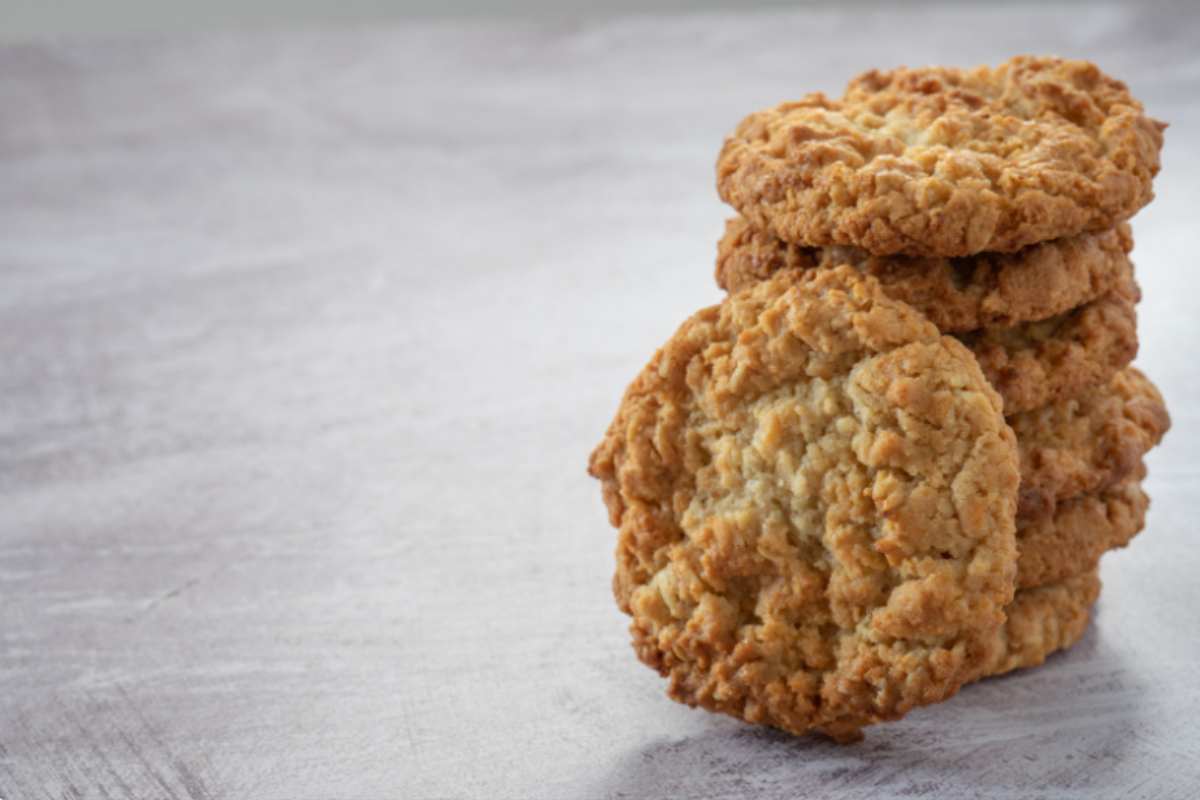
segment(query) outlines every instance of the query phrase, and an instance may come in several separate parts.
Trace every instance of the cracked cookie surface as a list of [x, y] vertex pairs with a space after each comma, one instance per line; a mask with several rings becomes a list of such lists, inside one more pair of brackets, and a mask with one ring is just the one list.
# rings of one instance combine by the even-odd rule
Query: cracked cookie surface
[[1082, 494], [1102, 491], [1134, 473], [1146, 452], [1159, 444], [1170, 426], [1170, 418], [1163, 399], [1154, 384], [1136, 368], [1129, 367], [1117, 373], [1107, 385], [1041, 408], [1009, 416], [1008, 421], [1017, 437], [1021, 467], [1021, 482], [1018, 507], [1018, 520], [1053, 513], [1058, 502]]
[[669, 695], [678, 701], [798, 733], [817, 729], [846, 740], [864, 725], [900, 717], [910, 709], [950, 697], [980, 666], [1012, 595], [1016, 561], [1014, 526], [1018, 472], [1015, 439], [1002, 417], [1000, 401], [967, 351], [908, 305], [889, 298], [876, 281], [845, 266], [812, 274], [783, 272], [687, 319], [628, 388], [614, 420], [590, 459], [589, 472], [600, 480], [610, 519], [619, 532], [614, 593], [620, 608], [632, 617], [631, 629], [638, 658], [669, 679]]
[[1123, 83], [1104, 74], [1091, 62], [1021, 55], [996, 67], [872, 70], [852, 79], [840, 100], [817, 93], [749, 115], [725, 141], [716, 165], [719, 195], [756, 226], [792, 243], [811, 246], [851, 245], [879, 254], [961, 256], [987, 251], [1010, 252], [1033, 243], [1111, 228], [1152, 200], [1152, 180], [1158, 171], [1164, 124], [1147, 116]]
[[1131, 278], [1133, 269], [1128, 257], [1133, 241], [1127, 224], [1114, 229], [1035, 244], [1013, 253], [986, 253], [960, 258], [891, 256], [876, 256], [854, 247], [802, 247], [785, 242], [737, 217], [726, 222], [725, 234], [719, 242], [715, 278], [720, 287], [732, 293], [784, 269], [822, 269], [847, 264], [878, 279], [891, 297], [909, 303], [925, 314], [943, 332], [965, 331], [990, 326], [1006, 326], [1048, 318], [1100, 297]]

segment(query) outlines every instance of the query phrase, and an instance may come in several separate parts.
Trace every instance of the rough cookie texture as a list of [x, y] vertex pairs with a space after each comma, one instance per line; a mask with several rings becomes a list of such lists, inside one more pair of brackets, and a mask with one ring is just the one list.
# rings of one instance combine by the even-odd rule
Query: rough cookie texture
[[1093, 569], [1052, 584], [1018, 591], [1007, 610], [1007, 622], [995, 631], [988, 642], [988, 650], [981, 676], [996, 676], [1013, 670], [1040, 665], [1051, 653], [1069, 648], [1082, 638], [1090, 619], [1090, 611], [1099, 595], [1101, 587], [1098, 570]]
[[1136, 477], [1097, 494], [1085, 494], [1060, 503], [1053, 513], [1022, 522], [1017, 529], [1018, 566], [1017, 587], [1023, 589], [1052, 583], [1094, 568], [1104, 552], [1126, 546], [1143, 528], [1150, 499], [1139, 485], [1145, 469], [1139, 466]]
[[840, 101], [818, 93], [749, 115], [726, 140], [716, 164], [719, 195], [753, 224], [789, 242], [808, 246], [851, 245], [879, 254], [961, 256], [987, 251], [1009, 252], [1037, 242], [1113, 227], [1152, 200], [1152, 178], [1158, 171], [1164, 124], [1146, 116], [1126, 87], [1088, 62], [1024, 56], [994, 67], [901, 69], [866, 72], [850, 82]]
[[1015, 440], [1002, 415], [1000, 401], [966, 350], [909, 306], [887, 297], [877, 282], [847, 267], [810, 274], [786, 271], [686, 320], [630, 386], [606, 435], [591, 457], [589, 471], [601, 481], [612, 524], [619, 529], [614, 595], [628, 614], [638, 657], [669, 679], [669, 694], [677, 700], [799, 733], [817, 728], [845, 740], [861, 726], [901, 716], [911, 708], [945, 699], [979, 668], [984, 641], [1003, 622], [1015, 575], [1014, 521], [1018, 475]]
[[1136, 286], [1130, 281], [1123, 287], [1072, 311], [1044, 320], [1007, 327], [987, 328], [955, 334], [976, 356], [982, 370], [1002, 397], [1007, 415], [1029, 411], [1079, 394], [1087, 388], [1103, 384], [1133, 360], [1137, 353], [1136, 304], [1139, 297]]
[[1051, 514], [1059, 501], [1081, 494], [1103, 491], [1133, 473], [1146, 453], [1160, 442], [1170, 426], [1170, 419], [1162, 397], [1151, 381], [1137, 369], [1130, 367], [1119, 372], [1107, 386], [1041, 408], [1010, 416], [1008, 421], [1017, 437], [1021, 469], [1018, 520]]
[[908, 303], [924, 313], [943, 332], [965, 331], [988, 326], [1006, 326], [1053, 317], [1099, 297], [1132, 278], [1132, 266], [1128, 257], [1133, 241], [1128, 226], [1035, 244], [1011, 254], [985, 253], [963, 258], [876, 256], [854, 247], [805, 247], [789, 244], [739, 218], [729, 219], [718, 247], [716, 278], [718, 285], [731, 293], [754, 283], [782, 269], [816, 269], [849, 264], [879, 280], [890, 296]]

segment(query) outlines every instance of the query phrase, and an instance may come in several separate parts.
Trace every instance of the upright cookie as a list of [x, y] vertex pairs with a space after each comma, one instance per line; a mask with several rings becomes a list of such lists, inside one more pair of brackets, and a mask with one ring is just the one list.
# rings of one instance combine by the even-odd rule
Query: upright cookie
[[1102, 588], [1097, 568], [1088, 571], [1051, 584], [1018, 591], [1007, 610], [1007, 622], [995, 631], [988, 644], [988, 655], [983, 666], [981, 677], [1000, 675], [1014, 670], [1040, 665], [1051, 653], [1069, 648], [1082, 638], [1090, 619], [1090, 612]]
[[985, 327], [1008, 326], [1058, 315], [1097, 298], [1132, 278], [1132, 266], [1128, 257], [1133, 241], [1128, 226], [1035, 244], [1013, 253], [984, 253], [963, 258], [878, 256], [853, 247], [803, 247], [785, 242], [739, 218], [729, 219], [718, 247], [716, 281], [723, 289], [732, 292], [753, 284], [782, 269], [822, 269], [847, 263], [879, 280], [890, 296], [915, 306], [944, 332], [965, 331]]
[[716, 164], [719, 195], [754, 225], [790, 242], [810, 246], [850, 245], [878, 254], [961, 256], [987, 251], [1009, 252], [1037, 242], [1112, 228], [1152, 199], [1152, 178], [1158, 171], [1164, 124], [1146, 116], [1124, 84], [1107, 76], [1090, 62], [1026, 56], [1014, 58], [997, 67], [900, 69], [868, 72], [852, 80], [839, 101], [818, 93], [749, 115], [726, 140]]
[[1017, 528], [1018, 569], [1017, 588], [1022, 589], [1053, 583], [1094, 568], [1104, 553], [1127, 545], [1144, 527], [1149, 498], [1139, 485], [1145, 469], [1140, 467], [1134, 477], [1099, 493], [1082, 495], [1059, 503], [1052, 513], [1021, 521]]
[[1010, 416], [1008, 421], [1017, 437], [1021, 467], [1018, 519], [1051, 514], [1059, 501], [1082, 494], [1102, 491], [1134, 473], [1144, 455], [1160, 442], [1170, 426], [1170, 418], [1162, 398], [1154, 385], [1137, 368], [1129, 367], [1118, 373], [1107, 385], [1041, 408]]
[[1136, 303], [1139, 296], [1136, 286], [1131, 284], [1071, 311], [1048, 319], [1009, 327], [987, 328], [955, 334], [975, 355], [984, 373], [1003, 398], [1006, 415], [1021, 413], [1078, 395], [1086, 389], [1104, 384], [1135, 358], [1138, 346], [1136, 326]]
[[986, 640], [1003, 621], [1015, 574], [1014, 520], [1018, 474], [1015, 440], [1002, 416], [1000, 401], [966, 350], [906, 304], [888, 298], [876, 281], [846, 266], [813, 274], [783, 272], [687, 320], [628, 388], [614, 421], [590, 460], [589, 471], [601, 481], [611, 521], [619, 530], [614, 594], [629, 615], [636, 653], [669, 680], [669, 694], [676, 700], [798, 733], [819, 728], [839, 738], [852, 737], [862, 725], [900, 717], [912, 708], [949, 697], [983, 663]]

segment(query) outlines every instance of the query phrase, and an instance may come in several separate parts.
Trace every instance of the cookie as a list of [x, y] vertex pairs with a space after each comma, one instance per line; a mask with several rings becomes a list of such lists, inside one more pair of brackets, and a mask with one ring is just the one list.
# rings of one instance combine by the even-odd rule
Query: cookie
[[1132, 474], [1145, 454], [1160, 442], [1170, 426], [1170, 418], [1162, 398], [1153, 383], [1134, 367], [1128, 367], [1120, 372], [1105, 386], [1038, 409], [1009, 416], [1008, 421], [1017, 437], [1021, 467], [1021, 482], [1018, 507], [1018, 520], [1052, 513], [1058, 501], [1081, 494], [1102, 491]]
[[1053, 513], [1021, 521], [1017, 528], [1018, 570], [1017, 589], [1034, 587], [1062, 580], [1093, 568], [1105, 552], [1126, 546], [1143, 528], [1150, 500], [1139, 484], [1145, 469], [1140, 467], [1134, 477], [1097, 494], [1085, 494], [1059, 503]]
[[797, 733], [818, 729], [845, 740], [867, 724], [900, 717], [911, 708], [945, 699], [976, 671], [985, 651], [980, 643], [1002, 624], [1015, 577], [1014, 522], [1018, 474], [1015, 439], [1002, 417], [1000, 400], [967, 350], [906, 304], [890, 299], [875, 280], [847, 267], [814, 273], [783, 272], [696, 314], [684, 323], [628, 388], [608, 432], [590, 459], [589, 472], [600, 480], [612, 524], [619, 529], [614, 593], [621, 609], [632, 616], [631, 630], [638, 658], [669, 679], [669, 693], [675, 700]]
[[1152, 178], [1159, 171], [1164, 124], [1148, 117], [1126, 87], [1088, 62], [1038, 57], [1016, 57], [999, 66], [968, 69], [937, 67], [867, 72], [852, 80], [839, 101], [818, 93], [748, 115], [725, 141], [716, 165], [719, 195], [754, 225], [790, 242], [808, 246], [850, 245], [878, 254], [961, 256], [987, 251], [1011, 252], [1037, 242], [1112, 228], [1152, 200]]
[[1134, 359], [1138, 347], [1135, 306], [1138, 298], [1136, 287], [1131, 284], [1069, 312], [1043, 320], [1010, 327], [987, 328], [955, 334], [975, 354], [984, 373], [1003, 398], [1006, 415], [1018, 414], [1078, 395], [1086, 389], [1103, 384]]
[[1006, 326], [1048, 318], [1089, 302], [1132, 278], [1132, 266], [1128, 257], [1133, 241], [1128, 226], [1035, 244], [1011, 254], [984, 253], [964, 258], [876, 256], [855, 247], [805, 247], [789, 244], [739, 218], [727, 220], [725, 233], [718, 246], [716, 281], [726, 291], [737, 291], [782, 269], [817, 269], [849, 264], [881, 281], [889, 295], [917, 307], [943, 332], [965, 331], [990, 326]]
[[1101, 585], [1098, 569], [1093, 568], [1085, 572], [1054, 583], [1018, 591], [1008, 609], [1006, 623], [995, 630], [988, 642], [988, 650], [980, 677], [1000, 675], [1014, 670], [1040, 665], [1051, 653], [1069, 648], [1081, 639], [1090, 621], [1090, 613], [1099, 595]]

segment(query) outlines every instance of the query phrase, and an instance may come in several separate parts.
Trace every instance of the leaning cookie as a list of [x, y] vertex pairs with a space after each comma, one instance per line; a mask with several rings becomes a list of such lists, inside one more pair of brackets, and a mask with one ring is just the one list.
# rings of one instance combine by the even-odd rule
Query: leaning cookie
[[1154, 384], [1136, 368], [1129, 367], [1117, 373], [1107, 385], [1041, 408], [1009, 416], [1008, 421], [1017, 437], [1021, 467], [1021, 483], [1018, 508], [1018, 521], [1052, 513], [1059, 501], [1082, 494], [1102, 491], [1132, 474], [1148, 451], [1159, 444], [1170, 426], [1170, 418], [1162, 398]]
[[1018, 414], [1075, 396], [1087, 389], [1102, 385], [1133, 360], [1137, 354], [1136, 303], [1139, 294], [1131, 282], [1126, 288], [1111, 293], [1071, 311], [1048, 319], [1009, 327], [987, 328], [955, 334], [975, 355], [984, 373], [1003, 398], [1006, 415]]
[[960, 69], [937, 67], [868, 72], [851, 81], [840, 101], [816, 94], [749, 115], [726, 140], [716, 165], [719, 194], [755, 226], [787, 241], [806, 246], [850, 245], [878, 254], [961, 256], [987, 251], [1009, 252], [1034, 243], [1111, 228], [1150, 202], [1165, 125], [1147, 116], [1125, 86], [1088, 62], [1020, 56], [993, 68]]
[[726, 222], [725, 234], [718, 244], [715, 281], [731, 293], [763, 279], [782, 269], [819, 269], [848, 264], [878, 279], [890, 296], [915, 306], [944, 332], [965, 331], [985, 327], [1008, 326], [1058, 315], [1097, 298], [1132, 278], [1132, 266], [1128, 257], [1133, 241], [1128, 226], [1035, 244], [1013, 253], [984, 253], [964, 258], [877, 256], [853, 247], [803, 247], [785, 242], [737, 217]]
[[1069, 648], [1081, 639], [1090, 621], [1090, 614], [1101, 589], [1098, 568], [1092, 568], [1085, 572], [1054, 583], [1018, 591], [1008, 609], [1006, 623], [995, 631], [987, 643], [987, 652], [979, 677], [997, 676], [1014, 670], [1041, 665], [1051, 653]]
[[1082, 495], [1059, 503], [1054, 512], [1029, 520], [1022, 520], [1017, 528], [1018, 569], [1017, 588], [1022, 589], [1052, 583], [1094, 568], [1105, 552], [1124, 547], [1144, 528], [1146, 513], [1150, 500], [1139, 484], [1145, 469], [1140, 466], [1134, 477], [1099, 493]]
[[852, 738], [859, 728], [946, 698], [979, 669], [983, 643], [1003, 622], [1015, 575], [1014, 521], [1018, 475], [1016, 444], [997, 397], [968, 351], [909, 306], [889, 298], [876, 281], [848, 267], [811, 274], [783, 272], [687, 320], [628, 388], [608, 432], [590, 459], [589, 472], [600, 479], [611, 522], [619, 529], [614, 593], [621, 609], [632, 616], [631, 630], [638, 657], [667, 678], [673, 699], [797, 733], [820, 729], [840, 739]]

